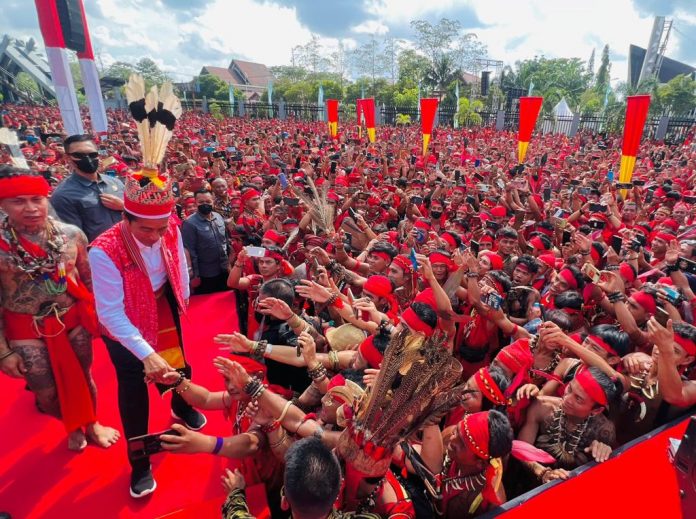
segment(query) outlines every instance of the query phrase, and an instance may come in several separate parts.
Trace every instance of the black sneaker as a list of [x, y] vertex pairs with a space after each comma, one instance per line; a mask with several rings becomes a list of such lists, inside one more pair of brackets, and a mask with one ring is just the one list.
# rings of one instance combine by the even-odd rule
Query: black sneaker
[[174, 419], [182, 421], [186, 427], [193, 431], [197, 431], [203, 428], [207, 422], [207, 418], [200, 412], [190, 407], [180, 410], [178, 414], [172, 409], [171, 414]]
[[150, 468], [143, 470], [135, 470], [131, 473], [130, 494], [133, 498], [141, 498], [154, 492], [157, 486], [156, 482], [154, 479]]

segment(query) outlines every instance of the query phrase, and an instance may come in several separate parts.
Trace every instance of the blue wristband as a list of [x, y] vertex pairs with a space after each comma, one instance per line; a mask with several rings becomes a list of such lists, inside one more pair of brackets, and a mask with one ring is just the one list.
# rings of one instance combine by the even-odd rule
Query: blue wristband
[[217, 455], [223, 446], [224, 441], [222, 437], [216, 437], [216, 443], [215, 447], [212, 452], [213, 455]]

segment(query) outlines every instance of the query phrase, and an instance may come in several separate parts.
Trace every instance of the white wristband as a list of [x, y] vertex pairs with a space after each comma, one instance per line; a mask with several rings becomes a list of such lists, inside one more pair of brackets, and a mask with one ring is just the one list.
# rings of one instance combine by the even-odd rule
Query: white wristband
[[273, 349], [273, 345], [269, 343], [268, 343], [265, 351], [265, 355], [270, 355]]

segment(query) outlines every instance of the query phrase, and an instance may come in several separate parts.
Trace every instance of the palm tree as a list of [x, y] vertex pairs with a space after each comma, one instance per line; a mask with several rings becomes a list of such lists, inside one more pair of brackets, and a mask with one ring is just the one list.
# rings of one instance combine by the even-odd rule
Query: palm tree
[[430, 87], [434, 91], [439, 92], [440, 101], [449, 86], [461, 76], [460, 70], [457, 69], [453, 61], [450, 57], [445, 55], [435, 60], [431, 65], [430, 69], [426, 73], [424, 79], [425, 85]]

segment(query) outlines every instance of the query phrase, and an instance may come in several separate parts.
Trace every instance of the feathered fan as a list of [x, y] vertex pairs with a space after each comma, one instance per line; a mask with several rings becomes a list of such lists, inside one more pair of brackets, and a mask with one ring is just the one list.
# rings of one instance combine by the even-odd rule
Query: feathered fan
[[126, 86], [126, 94], [131, 114], [136, 121], [142, 154], [143, 168], [142, 175], [159, 187], [159, 179], [156, 173], [159, 165], [163, 159], [168, 142], [171, 138], [176, 121], [182, 115], [182, 108], [179, 100], [174, 93], [172, 84], [168, 82], [163, 84], [159, 90], [154, 86], [146, 93], [144, 80], [141, 75], [132, 74]]
[[334, 233], [334, 206], [329, 203], [327, 198], [328, 186], [328, 182], [324, 182], [320, 192], [317, 188], [311, 177], [307, 176], [306, 178], [312, 193], [311, 197], [298, 188], [294, 186], [292, 188], [296, 195], [304, 202], [308, 209], [314, 223], [321, 230], [328, 235]]
[[11, 159], [15, 167], [23, 169], [29, 169], [26, 159], [21, 151], [18, 138], [16, 133], [6, 128], [0, 128], [0, 144], [6, 145], [11, 156]]
[[358, 485], [362, 478], [383, 476], [388, 468], [394, 446], [426, 425], [435, 423], [451, 409], [460, 403], [462, 395], [466, 392], [465, 386], [457, 383], [461, 377], [462, 367], [442, 345], [443, 337], [437, 336], [426, 339], [412, 334], [406, 329], [393, 336], [388, 347], [377, 379], [374, 384], [354, 406], [353, 418], [339, 439], [338, 450], [346, 461], [346, 486], [345, 497], [348, 510], [354, 504]]

